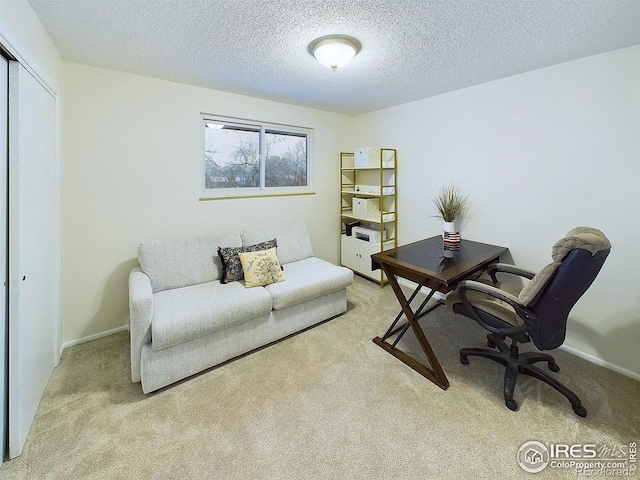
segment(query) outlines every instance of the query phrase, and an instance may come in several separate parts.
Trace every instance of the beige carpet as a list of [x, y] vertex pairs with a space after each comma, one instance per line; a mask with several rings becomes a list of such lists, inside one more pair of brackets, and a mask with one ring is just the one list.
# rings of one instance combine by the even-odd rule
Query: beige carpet
[[[349, 310], [345, 315], [259, 351], [145, 397], [130, 379], [127, 332], [67, 349], [48, 386], [21, 456], [0, 466], [2, 479], [166, 478], [249, 479], [307, 479], [576, 478], [575, 468], [546, 469], [537, 475], [524, 472], [515, 459], [521, 444], [534, 439], [546, 444], [588, 444], [619, 446], [640, 441], [640, 383], [561, 351], [556, 352], [560, 378], [580, 396], [589, 413], [586, 419], [576, 416], [566, 398], [535, 379], [521, 376], [515, 397], [521, 409], [513, 413], [506, 408], [501, 395], [503, 367], [488, 360], [472, 357], [468, 366], [460, 365], [457, 351], [463, 346], [483, 346], [486, 333], [471, 320], [451, 315], [442, 306], [421, 321], [452, 386], [444, 392], [372, 343], [372, 338], [383, 333], [399, 309], [392, 290], [358, 278], [348, 292]], [[409, 332], [402, 348], [408, 351], [417, 347]]]

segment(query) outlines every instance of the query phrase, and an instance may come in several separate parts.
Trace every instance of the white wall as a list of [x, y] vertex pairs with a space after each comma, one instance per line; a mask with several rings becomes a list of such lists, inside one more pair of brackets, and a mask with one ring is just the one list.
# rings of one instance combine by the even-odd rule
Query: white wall
[[441, 186], [454, 183], [470, 195], [472, 211], [460, 230], [464, 238], [507, 246], [516, 264], [536, 270], [550, 262], [551, 245], [574, 226], [585, 225], [601, 228], [610, 239], [613, 249], [598, 278], [572, 311], [566, 345], [640, 376], [640, 188], [640, 46], [635, 46], [515, 76], [368, 114], [356, 118], [355, 146], [376, 145], [397, 148], [399, 157], [399, 242], [405, 243], [440, 233], [441, 221], [429, 217], [435, 213], [430, 198]]
[[60, 86], [62, 77], [62, 62], [59, 54], [27, 0], [0, 0], [0, 37], [12, 54], [17, 54], [21, 56], [20, 60], [26, 61], [28, 67], [47, 82], [49, 87]]
[[[63, 342], [69, 342], [126, 325], [128, 321], [128, 273], [137, 263], [137, 245], [144, 240], [204, 234], [254, 228], [302, 219], [308, 224], [316, 256], [339, 263], [339, 151], [352, 148], [353, 121], [351, 117], [174, 83], [66, 62], [64, 69], [62, 209], [63, 213], [62, 315]], [[200, 201], [202, 177], [201, 112], [314, 128], [315, 139], [315, 195], [273, 198]]]

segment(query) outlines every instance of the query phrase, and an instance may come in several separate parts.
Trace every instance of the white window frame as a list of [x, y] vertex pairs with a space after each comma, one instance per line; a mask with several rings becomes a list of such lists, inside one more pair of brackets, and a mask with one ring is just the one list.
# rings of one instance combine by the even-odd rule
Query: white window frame
[[[314, 130], [310, 128], [245, 119], [209, 114], [201, 114], [200, 126], [201, 130], [201, 166], [200, 170], [202, 195], [199, 200], [210, 200], [236, 198], [246, 198], [297, 195], [314, 195], [313, 185], [314, 159]], [[207, 123], [221, 123], [243, 127], [258, 128], [260, 132], [259, 135], [260, 186], [256, 187], [221, 188], [206, 188], [205, 128]], [[265, 160], [266, 150], [264, 146], [266, 132], [273, 130], [281, 133], [302, 134], [306, 135], [307, 151], [307, 185], [303, 186], [269, 187], [265, 186]]]

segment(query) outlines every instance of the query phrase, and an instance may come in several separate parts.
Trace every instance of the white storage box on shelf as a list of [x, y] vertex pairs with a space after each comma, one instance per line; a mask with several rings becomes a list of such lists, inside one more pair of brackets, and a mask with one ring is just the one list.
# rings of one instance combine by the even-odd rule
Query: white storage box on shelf
[[395, 151], [388, 149], [382, 149], [375, 147], [362, 147], [354, 149], [354, 167], [357, 168], [381, 168], [394, 168], [395, 164]]
[[365, 198], [353, 197], [353, 213], [355, 217], [362, 218], [375, 218], [380, 216], [379, 203], [379, 198]]
[[380, 165], [380, 149], [372, 147], [361, 147], [354, 150], [354, 165], [356, 168], [379, 167]]

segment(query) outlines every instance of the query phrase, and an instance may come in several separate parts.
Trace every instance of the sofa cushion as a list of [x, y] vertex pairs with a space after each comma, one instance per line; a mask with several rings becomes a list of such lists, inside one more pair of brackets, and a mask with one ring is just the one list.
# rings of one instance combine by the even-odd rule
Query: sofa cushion
[[176, 289], [167, 290], [154, 294], [152, 329], [152, 349], [156, 351], [200, 337], [242, 322], [250, 320], [269, 313], [272, 307], [272, 298], [263, 288], [247, 289], [239, 282], [222, 284], [218, 281], [205, 283]]
[[251, 245], [269, 240], [275, 238], [277, 241], [277, 254], [281, 264], [286, 264], [314, 256], [310, 238], [306, 226], [302, 220], [290, 225], [267, 227], [263, 229], [241, 232], [242, 244], [244, 246]]
[[220, 259], [217, 254], [217, 247], [221, 245], [230, 246], [242, 246], [240, 232], [222, 234], [197, 237], [150, 241], [142, 243], [138, 248], [138, 258], [143, 270], [150, 280], [154, 293], [165, 290], [208, 282], [220, 279], [222, 274], [222, 267]]
[[337, 266], [315, 257], [311, 257], [284, 265], [287, 281], [278, 283], [274, 283], [265, 287], [273, 298], [273, 309], [278, 310], [327, 294], [346, 288], [353, 283], [353, 272], [346, 268]]
[[245, 279], [245, 287], [248, 288], [267, 285], [286, 280], [276, 254], [276, 247], [265, 250], [248, 252], [243, 252], [239, 254]]
[[244, 279], [244, 274], [239, 255], [240, 253], [249, 252], [253, 252], [267, 249], [277, 247], [277, 243], [276, 239], [253, 245], [242, 247], [219, 247], [217, 251], [222, 263], [223, 272], [221, 278], [221, 282], [225, 283], [233, 281], [238, 281]]

